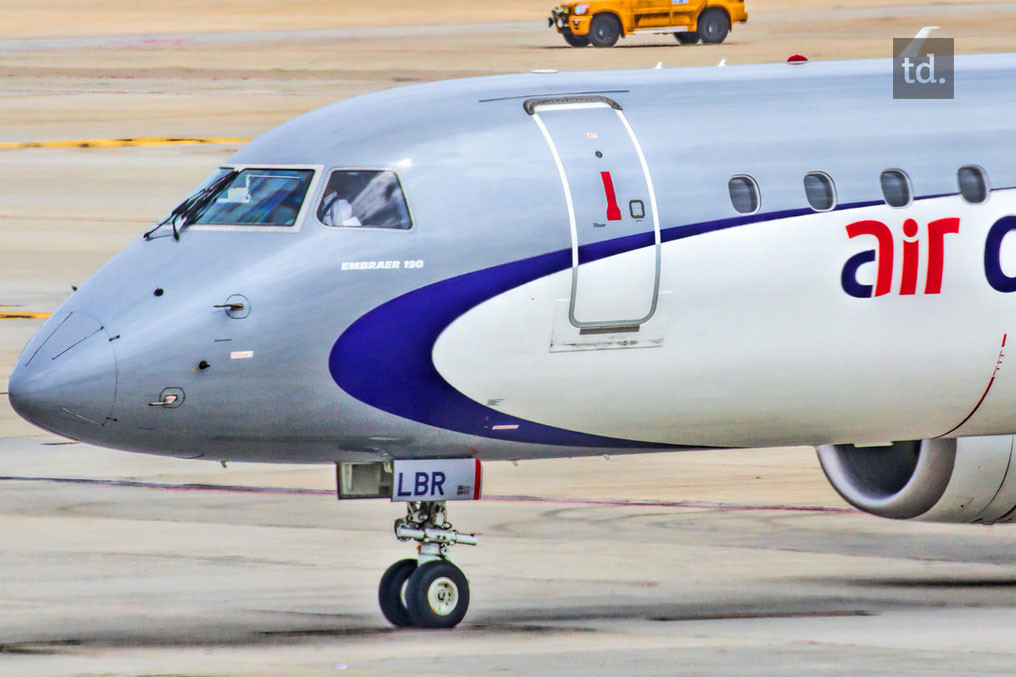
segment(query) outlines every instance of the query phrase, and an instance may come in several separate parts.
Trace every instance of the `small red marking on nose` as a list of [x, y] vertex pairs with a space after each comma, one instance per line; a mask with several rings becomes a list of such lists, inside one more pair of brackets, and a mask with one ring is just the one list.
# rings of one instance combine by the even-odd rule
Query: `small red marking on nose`
[[616, 197], [611, 175], [608, 171], [601, 171], [601, 177], [604, 187], [605, 194], [607, 201], [607, 220], [612, 221], [621, 220], [621, 212], [617, 204]]

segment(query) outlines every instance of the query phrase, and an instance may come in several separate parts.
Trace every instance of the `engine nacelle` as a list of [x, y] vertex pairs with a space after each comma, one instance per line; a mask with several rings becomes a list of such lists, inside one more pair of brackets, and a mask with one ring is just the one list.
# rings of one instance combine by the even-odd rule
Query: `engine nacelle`
[[848, 503], [865, 512], [883, 517], [949, 523], [973, 522], [984, 523], [1008, 522], [1016, 519], [1016, 466], [1013, 456], [1014, 435], [898, 442], [882, 447], [860, 447], [853, 445], [825, 445], [818, 448], [818, 456], [824, 472], [834, 488]]

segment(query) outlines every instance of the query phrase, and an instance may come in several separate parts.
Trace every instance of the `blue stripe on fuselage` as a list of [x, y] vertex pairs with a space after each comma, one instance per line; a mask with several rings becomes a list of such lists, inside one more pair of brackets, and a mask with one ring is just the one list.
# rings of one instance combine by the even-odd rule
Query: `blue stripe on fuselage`
[[[329, 370], [336, 383], [354, 398], [389, 413], [443, 429], [477, 436], [514, 441], [576, 447], [668, 449], [695, 448], [599, 436], [553, 427], [506, 415], [479, 403], [459, 392], [440, 375], [432, 362], [433, 347], [442, 331], [467, 311], [485, 301], [524, 284], [572, 267], [570, 248], [457, 276], [419, 288], [378, 306], [355, 321], [336, 341], [329, 356]], [[812, 209], [804, 208], [741, 216], [660, 230], [662, 243], [735, 227], [815, 213]], [[589, 262], [654, 245], [651, 232], [580, 246], [580, 262]], [[880, 200], [839, 205], [836, 211], [883, 204]], [[492, 431], [494, 425], [519, 427], [503, 432]]]

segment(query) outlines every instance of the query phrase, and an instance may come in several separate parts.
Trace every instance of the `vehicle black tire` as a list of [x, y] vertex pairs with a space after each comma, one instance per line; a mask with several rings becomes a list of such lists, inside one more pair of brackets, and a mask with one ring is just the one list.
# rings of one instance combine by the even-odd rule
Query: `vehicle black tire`
[[403, 600], [403, 592], [408, 580], [417, 568], [417, 561], [413, 559], [404, 559], [393, 564], [386, 570], [381, 579], [378, 590], [378, 601], [383, 614], [390, 623], [397, 627], [409, 627], [413, 625], [413, 620]]
[[406, 604], [414, 625], [425, 628], [451, 628], [458, 624], [466, 614], [469, 602], [469, 591], [468, 582], [459, 568], [445, 560], [435, 560], [419, 566], [409, 579], [406, 589]]
[[682, 44], [696, 44], [700, 38], [699, 33], [695, 31], [687, 31], [685, 32], [679, 32], [674, 34], [676, 41]]
[[595, 47], [601, 48], [614, 46], [620, 37], [621, 27], [619, 20], [613, 14], [605, 13], [595, 15], [591, 22], [588, 37], [591, 44]]
[[587, 47], [590, 43], [588, 36], [577, 36], [567, 29], [561, 32], [565, 40], [571, 47]]
[[708, 44], [715, 44], [722, 43], [728, 35], [730, 28], [730, 21], [728, 16], [724, 10], [717, 8], [706, 9], [698, 18], [697, 32], [703, 43]]

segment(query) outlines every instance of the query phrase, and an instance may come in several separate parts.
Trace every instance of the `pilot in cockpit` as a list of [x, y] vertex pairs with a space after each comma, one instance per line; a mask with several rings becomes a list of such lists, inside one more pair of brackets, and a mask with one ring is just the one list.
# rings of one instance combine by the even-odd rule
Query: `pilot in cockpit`
[[353, 208], [350, 202], [346, 199], [340, 196], [339, 192], [336, 190], [327, 194], [322, 202], [319, 212], [319, 217], [324, 225], [335, 226], [362, 226], [361, 222], [353, 213]]
[[318, 220], [327, 226], [393, 229], [407, 229], [412, 226], [398, 177], [390, 170], [336, 170], [331, 173], [317, 211]]

